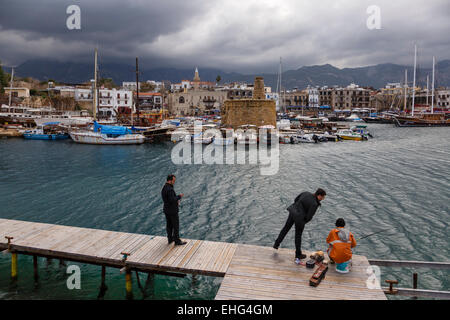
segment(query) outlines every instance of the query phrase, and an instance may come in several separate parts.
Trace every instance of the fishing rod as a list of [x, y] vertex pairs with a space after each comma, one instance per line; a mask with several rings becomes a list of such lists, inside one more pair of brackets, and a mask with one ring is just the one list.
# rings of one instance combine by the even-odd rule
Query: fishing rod
[[392, 228], [388, 228], [390, 229], [386, 229], [375, 232], [367, 235], [360, 238], [359, 241], [370, 237], [377, 234], [393, 230]]

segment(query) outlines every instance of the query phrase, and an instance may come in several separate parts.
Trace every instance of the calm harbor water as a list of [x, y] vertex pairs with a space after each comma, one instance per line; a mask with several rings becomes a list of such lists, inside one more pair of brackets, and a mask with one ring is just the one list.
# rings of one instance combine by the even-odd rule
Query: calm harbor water
[[[171, 143], [128, 146], [100, 146], [80, 145], [70, 142], [29, 141], [20, 139], [0, 139], [0, 217], [5, 218], [165, 236], [165, 224], [160, 193], [168, 172], [177, 175], [175, 191], [185, 193], [180, 212], [181, 236], [187, 238], [271, 246], [288, 216], [286, 209], [300, 192], [321, 187], [327, 191], [328, 197], [312, 222], [307, 225], [303, 237], [303, 248], [309, 250], [326, 250], [325, 238], [337, 218], [344, 217], [356, 238], [390, 227], [391, 231], [362, 240], [354, 252], [370, 258], [435, 261], [448, 261], [450, 242], [450, 130], [446, 128], [395, 128], [390, 125], [369, 125], [376, 138], [366, 142], [348, 142], [313, 145], [280, 145], [280, 170], [275, 176], [261, 176], [258, 165], [174, 165], [171, 161]], [[45, 260], [40, 260], [40, 283], [36, 287], [33, 282], [32, 259], [19, 255], [19, 282], [10, 284], [10, 255], [0, 255], [0, 299], [96, 299], [100, 283], [100, 267], [80, 264], [82, 290], [67, 290], [65, 268], [59, 267], [56, 260], [48, 267]], [[193, 282], [190, 276], [183, 279], [155, 276], [154, 291], [147, 299], [213, 299], [220, 285], [220, 278], [199, 277]], [[450, 291], [450, 272], [419, 270], [419, 288]], [[107, 291], [105, 299], [125, 299], [124, 276], [115, 269], [107, 269]], [[382, 268], [382, 280], [398, 279], [401, 287], [412, 287], [412, 270]], [[294, 248], [293, 229], [284, 240], [283, 247]], [[133, 273], [135, 299], [142, 298]]]

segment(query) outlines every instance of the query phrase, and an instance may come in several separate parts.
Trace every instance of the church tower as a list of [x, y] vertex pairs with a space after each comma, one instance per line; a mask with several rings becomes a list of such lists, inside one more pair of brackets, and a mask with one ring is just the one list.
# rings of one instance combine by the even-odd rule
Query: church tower
[[200, 79], [198, 69], [196, 66], [195, 73], [193, 80], [193, 86], [195, 90], [198, 90], [200, 86]]

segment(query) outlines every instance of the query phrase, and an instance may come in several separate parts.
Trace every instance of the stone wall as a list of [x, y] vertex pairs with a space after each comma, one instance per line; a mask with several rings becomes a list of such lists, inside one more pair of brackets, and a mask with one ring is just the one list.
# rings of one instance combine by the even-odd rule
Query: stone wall
[[236, 129], [240, 126], [249, 124], [250, 125], [262, 126], [271, 125], [276, 127], [276, 105], [275, 101], [269, 100], [244, 99], [240, 100], [226, 100], [222, 109], [222, 124], [229, 127]]

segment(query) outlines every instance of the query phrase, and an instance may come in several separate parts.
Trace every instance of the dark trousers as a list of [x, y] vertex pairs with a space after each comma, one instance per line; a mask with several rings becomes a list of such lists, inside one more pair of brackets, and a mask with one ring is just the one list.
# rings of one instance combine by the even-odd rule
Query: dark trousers
[[301, 248], [301, 243], [302, 233], [304, 229], [305, 224], [303, 220], [303, 217], [295, 218], [290, 212], [289, 215], [285, 225], [281, 231], [276, 241], [275, 242], [275, 246], [279, 247], [279, 246], [283, 240], [294, 224], [295, 224], [295, 238], [296, 254], [296, 258], [301, 258], [302, 253]]
[[180, 241], [179, 234], [179, 218], [178, 213], [174, 214], [169, 214], [165, 213], [166, 221], [166, 227], [168, 239], [169, 243], [170, 241], [174, 241], [176, 242]]

